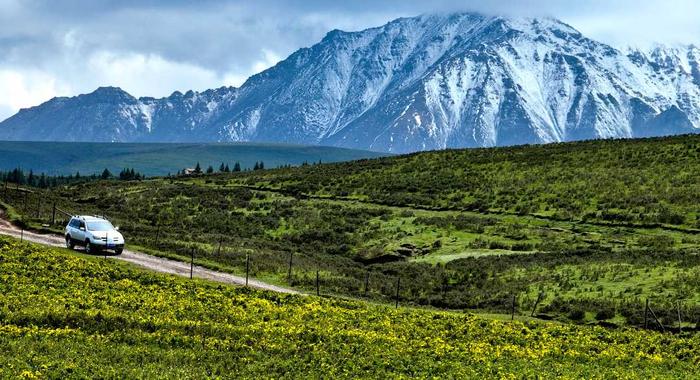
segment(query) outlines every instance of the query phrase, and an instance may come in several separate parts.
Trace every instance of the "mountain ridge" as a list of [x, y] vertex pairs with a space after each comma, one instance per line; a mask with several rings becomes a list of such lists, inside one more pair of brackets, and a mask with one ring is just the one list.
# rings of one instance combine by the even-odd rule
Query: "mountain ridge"
[[84, 137], [88, 141], [153, 142], [191, 142], [262, 141], [328, 145], [398, 153], [449, 148], [527, 144], [602, 138], [641, 137], [697, 132], [700, 127], [700, 51], [696, 46], [678, 47], [657, 46], [649, 51], [629, 49], [628, 53], [588, 38], [569, 25], [552, 18], [511, 18], [470, 13], [452, 13], [400, 18], [381, 26], [354, 32], [330, 30], [318, 44], [299, 49], [274, 66], [250, 77], [240, 88], [225, 87], [199, 92], [175, 92], [166, 98], [134, 97], [115, 87], [102, 87], [90, 94], [53, 99], [41, 105], [23, 110], [0, 124], [0, 140], [39, 140], [77, 141]]

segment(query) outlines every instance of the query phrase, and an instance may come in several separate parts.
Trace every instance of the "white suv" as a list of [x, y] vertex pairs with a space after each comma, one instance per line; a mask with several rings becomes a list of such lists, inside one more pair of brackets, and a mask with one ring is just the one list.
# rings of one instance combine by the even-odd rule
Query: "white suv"
[[118, 255], [122, 253], [124, 246], [124, 238], [110, 222], [104, 218], [95, 216], [73, 216], [65, 229], [65, 237], [66, 245], [69, 249], [73, 249], [77, 245], [85, 247], [86, 253], [94, 253], [104, 249], [113, 250]]

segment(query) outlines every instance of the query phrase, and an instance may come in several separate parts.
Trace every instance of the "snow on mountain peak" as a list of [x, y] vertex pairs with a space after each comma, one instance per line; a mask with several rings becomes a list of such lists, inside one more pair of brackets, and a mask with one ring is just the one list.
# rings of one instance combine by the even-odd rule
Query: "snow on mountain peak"
[[100, 141], [271, 141], [307, 144], [325, 144], [396, 152], [463, 147], [537, 143], [596, 138], [633, 137], [696, 132], [700, 126], [700, 53], [695, 46], [656, 46], [650, 49], [618, 49], [587, 38], [571, 26], [552, 18], [517, 18], [470, 13], [428, 14], [397, 19], [382, 26], [354, 32], [331, 30], [318, 44], [299, 50], [273, 67], [251, 77], [239, 88], [224, 87], [202, 92], [176, 92], [164, 99], [134, 98], [117, 88], [101, 88], [91, 94], [54, 100], [22, 112], [0, 124], [0, 139], [21, 139], [41, 137], [47, 139], [70, 139], [75, 129]]

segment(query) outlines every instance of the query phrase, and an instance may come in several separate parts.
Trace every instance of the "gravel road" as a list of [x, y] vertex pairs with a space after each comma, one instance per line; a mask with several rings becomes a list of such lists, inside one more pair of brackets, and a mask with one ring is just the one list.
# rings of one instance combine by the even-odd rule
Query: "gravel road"
[[[131, 250], [125, 249], [121, 255], [107, 255], [107, 259], [114, 259], [121, 260], [132, 263], [144, 268], [158, 272], [176, 275], [186, 277], [190, 277], [190, 264], [188, 263], [162, 258]], [[193, 276], [195, 277], [228, 284], [245, 285], [245, 277], [238, 276], [227, 273], [212, 270], [195, 265], [193, 271]], [[65, 242], [63, 236], [52, 234], [41, 234], [25, 231], [22, 236], [25, 240], [50, 246], [57, 247], [65, 247]], [[297, 291], [279, 286], [269, 284], [250, 278], [248, 282], [248, 286], [259, 289], [282, 293], [299, 294]], [[20, 238], [22, 231], [17, 227], [13, 225], [3, 218], [2, 210], [0, 210], [0, 234]]]

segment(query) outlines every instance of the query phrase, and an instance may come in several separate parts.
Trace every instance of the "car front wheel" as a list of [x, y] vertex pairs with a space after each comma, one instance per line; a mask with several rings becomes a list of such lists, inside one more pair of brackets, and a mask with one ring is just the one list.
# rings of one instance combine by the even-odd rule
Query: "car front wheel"
[[85, 242], [85, 252], [89, 254], [93, 253], [95, 250], [95, 249], [89, 240]]
[[66, 235], [65, 239], [66, 245], [67, 248], [72, 250], [74, 247], [75, 246], [71, 237], [69, 236], [71, 235]]

